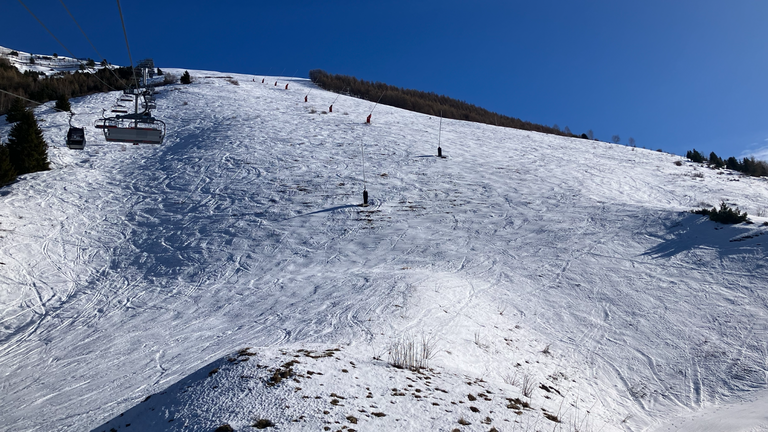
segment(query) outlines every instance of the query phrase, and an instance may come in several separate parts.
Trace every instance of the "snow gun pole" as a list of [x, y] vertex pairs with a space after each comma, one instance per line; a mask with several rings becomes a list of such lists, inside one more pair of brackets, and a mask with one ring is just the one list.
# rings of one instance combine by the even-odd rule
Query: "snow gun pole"
[[[288, 90], [288, 84], [290, 84], [290, 82], [286, 82], [288, 83], [285, 83], [285, 89]], [[300, 70], [296, 69], [293, 73], [294, 78], [295, 77], [297, 72]]]
[[370, 124], [372, 113], [386, 92], [386, 89], [379, 98], [376, 103], [373, 107], [366, 120], [366, 123]]
[[[340, 92], [329, 107], [329, 112], [333, 112], [332, 111], [333, 106], [338, 99], [341, 95], [341, 93]], [[342, 88], [341, 92], [343, 92], [345, 88]]]
[[442, 111], [441, 109], [440, 116], [439, 130], [438, 139], [438, 157], [442, 158], [441, 139], [441, 133], [442, 115]]
[[311, 93], [312, 89], [310, 89], [308, 93], [305, 96], [304, 101], [305, 103], [308, 102], [308, 95]]
[[366, 186], [365, 168], [364, 155], [364, 143], [362, 137], [361, 140], [361, 158], [362, 164], [363, 182], [364, 186], [363, 197], [363, 206], [367, 206], [368, 204], [368, 194]]

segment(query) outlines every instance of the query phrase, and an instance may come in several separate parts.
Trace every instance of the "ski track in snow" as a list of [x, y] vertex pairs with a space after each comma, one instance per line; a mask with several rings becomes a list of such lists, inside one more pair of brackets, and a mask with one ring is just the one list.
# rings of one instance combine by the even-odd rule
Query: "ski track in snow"
[[[160, 87], [157, 115], [169, 125], [166, 143], [159, 147], [106, 144], [93, 124], [118, 94], [99, 94], [73, 100], [76, 125], [87, 125], [87, 150], [73, 153], [64, 146], [67, 117], [46, 107], [37, 110], [50, 150], [53, 171], [31, 174], [3, 189], [0, 198], [0, 392], [2, 429], [47, 430], [52, 423], [61, 429], [88, 430], [205, 365], [244, 346], [326, 343], [384, 347], [388, 337], [405, 332], [434, 331], [460, 353], [476, 334], [499, 359], [509, 360], [501, 348], [513, 325], [522, 325], [559, 355], [561, 368], [572, 367], [588, 381], [585, 385], [617, 419], [613, 427], [644, 431], [668, 416], [740, 399], [768, 385], [766, 226], [720, 226], [684, 211], [726, 200], [753, 214], [768, 208], [767, 181], [713, 171], [691, 163], [675, 166], [680, 157], [646, 150], [444, 119], [442, 142], [447, 159], [435, 158], [437, 118], [379, 105], [369, 126], [363, 123], [372, 103], [342, 96], [331, 113], [323, 113], [337, 95], [314, 89], [307, 104], [302, 99], [312, 84], [302, 79], [275, 78], [290, 90], [231, 74], [241, 84], [232, 85], [215, 72], [199, 72], [193, 85]], [[508, 366], [455, 356], [441, 356], [443, 366], [500, 379]], [[362, 197], [361, 144], [365, 146], [367, 188], [373, 205], [359, 208]], [[0, 119], [0, 135], [5, 136], [10, 127]]]

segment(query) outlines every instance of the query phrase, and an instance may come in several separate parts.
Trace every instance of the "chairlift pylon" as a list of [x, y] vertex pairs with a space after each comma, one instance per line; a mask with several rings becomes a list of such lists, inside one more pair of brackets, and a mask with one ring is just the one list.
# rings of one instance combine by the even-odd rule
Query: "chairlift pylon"
[[[166, 126], [164, 122], [151, 116], [151, 110], [156, 108], [154, 93], [154, 87], [130, 87], [125, 89], [119, 99], [127, 101], [128, 97], [134, 104], [135, 113], [130, 113], [126, 111], [116, 111], [113, 107], [112, 112], [120, 113], [109, 117], [103, 116], [101, 124], [96, 127], [103, 130], [106, 141], [139, 144], [162, 144], [166, 133]], [[143, 111], [139, 113], [139, 98], [142, 98], [141, 107]]]

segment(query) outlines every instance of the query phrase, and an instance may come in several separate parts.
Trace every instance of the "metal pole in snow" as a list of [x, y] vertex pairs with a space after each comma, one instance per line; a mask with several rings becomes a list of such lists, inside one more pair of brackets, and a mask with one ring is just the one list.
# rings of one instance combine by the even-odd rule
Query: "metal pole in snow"
[[438, 143], [438, 157], [444, 157], [442, 156], [441, 141], [441, 133], [442, 115], [442, 111], [441, 109], [440, 118], [439, 128]]
[[363, 198], [363, 206], [367, 206], [368, 204], [368, 194], [366, 186], [365, 168], [364, 155], [364, 143], [362, 137], [361, 140], [361, 157], [362, 165], [363, 181], [364, 185]]
[[[333, 106], [338, 99], [341, 95], [341, 93], [340, 92], [329, 107], [329, 112], [332, 112]], [[341, 92], [343, 92], [346, 87], [344, 89], [343, 87]]]
[[371, 114], [377, 105], [378, 105], [384, 94], [386, 94], [386, 90], [385, 92], [383, 92], [379, 99], [377, 101], [373, 108], [372, 107]]

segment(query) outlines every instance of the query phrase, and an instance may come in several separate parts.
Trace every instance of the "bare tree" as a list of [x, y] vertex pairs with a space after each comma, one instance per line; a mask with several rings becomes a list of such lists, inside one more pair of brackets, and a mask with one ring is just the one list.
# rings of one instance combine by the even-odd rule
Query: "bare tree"
[[559, 126], [557, 124], [553, 124], [552, 129], [553, 129], [559, 132], [560, 130]]
[[592, 130], [591, 129], [587, 131], [586, 134], [590, 140], [594, 140], [594, 134]]
[[567, 135], [572, 135], [572, 133], [568, 126], [565, 126], [563, 130]]
[[631, 136], [628, 140], [628, 144], [633, 147], [635, 147], [636, 142], [634, 138], [632, 137]]
[[618, 144], [620, 141], [620, 136], [618, 135], [613, 135], [611, 139], [613, 143]]

